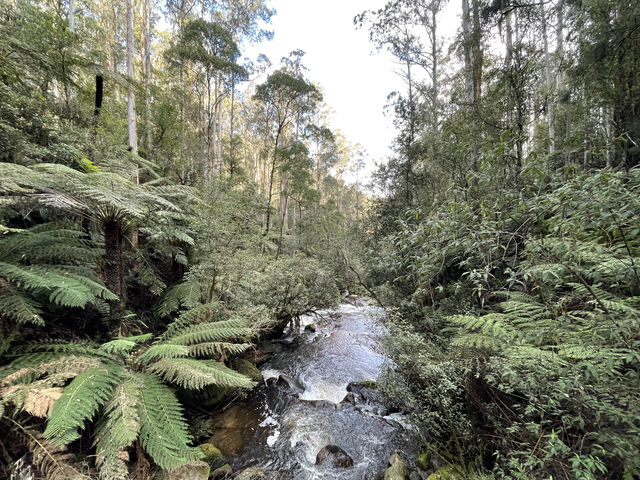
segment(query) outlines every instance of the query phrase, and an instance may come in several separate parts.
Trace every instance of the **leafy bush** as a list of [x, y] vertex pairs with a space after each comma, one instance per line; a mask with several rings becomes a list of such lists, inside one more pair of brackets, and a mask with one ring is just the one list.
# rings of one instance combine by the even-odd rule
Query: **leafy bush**
[[287, 257], [278, 260], [268, 265], [264, 271], [256, 277], [252, 286], [249, 291], [256, 304], [264, 305], [272, 311], [278, 319], [285, 323], [294, 318], [318, 309], [327, 308], [336, 304], [339, 298], [339, 293], [334, 281], [315, 260], [303, 257]]
[[392, 320], [394, 334], [389, 349], [397, 368], [387, 375], [386, 390], [414, 418], [424, 434], [445, 443], [471, 459], [482, 454], [486, 465], [505, 478], [560, 477], [592, 479], [629, 477], [640, 474], [640, 413], [639, 348], [640, 312], [638, 265], [640, 258], [640, 172], [636, 168], [627, 174], [605, 171], [576, 178], [546, 194], [495, 209], [505, 213], [491, 217], [464, 205], [447, 218], [408, 222], [396, 238], [397, 252], [397, 288], [413, 291], [409, 301]]

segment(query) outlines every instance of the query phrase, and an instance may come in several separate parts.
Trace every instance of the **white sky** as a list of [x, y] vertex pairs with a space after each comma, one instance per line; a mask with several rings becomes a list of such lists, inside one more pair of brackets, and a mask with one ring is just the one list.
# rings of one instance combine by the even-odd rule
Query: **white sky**
[[[389, 148], [395, 135], [391, 114], [386, 116], [383, 112], [388, 94], [395, 90], [403, 90], [402, 80], [393, 72], [397, 67], [391, 55], [384, 51], [373, 53], [375, 47], [369, 41], [367, 28], [356, 29], [353, 23], [354, 16], [365, 10], [374, 10], [383, 7], [387, 0], [271, 0], [268, 4], [278, 12], [272, 19], [271, 29], [275, 32], [273, 40], [254, 45], [243, 45], [242, 55], [254, 60], [259, 53], [264, 53], [277, 69], [281, 58], [287, 56], [292, 50], [300, 49], [306, 52], [302, 63], [308, 68], [307, 77], [322, 88], [325, 102], [333, 111], [330, 121], [330, 127], [341, 131], [352, 144], [360, 144], [368, 154], [365, 174], [370, 174], [378, 163], [386, 159], [391, 153]], [[441, 14], [439, 29], [449, 37], [457, 24], [456, 15], [459, 2], [453, 0]]]
[[277, 69], [282, 57], [286, 57], [292, 50], [300, 49], [306, 52], [302, 62], [308, 69], [307, 78], [321, 87], [325, 102], [333, 112], [330, 118], [330, 127], [341, 131], [352, 144], [358, 143], [368, 152], [366, 171], [371, 172], [374, 167], [373, 163], [385, 159], [390, 152], [388, 148], [395, 136], [391, 118], [382, 115], [387, 96], [392, 90], [401, 88], [400, 79], [393, 72], [395, 65], [390, 55], [385, 52], [372, 55], [373, 45], [369, 42], [366, 28], [356, 30], [353, 21], [355, 15], [365, 10], [378, 8], [384, 5], [385, 0], [325, 0], [321, 2], [305, 0], [272, 0], [268, 4], [277, 11], [270, 26], [274, 33], [273, 40], [250, 46], [244, 46], [242, 55], [254, 59], [263, 52]]

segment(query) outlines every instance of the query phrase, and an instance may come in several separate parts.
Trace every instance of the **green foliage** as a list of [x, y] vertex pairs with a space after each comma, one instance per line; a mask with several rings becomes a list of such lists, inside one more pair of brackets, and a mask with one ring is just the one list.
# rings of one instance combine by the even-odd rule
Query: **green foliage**
[[278, 319], [286, 321], [312, 311], [332, 306], [338, 301], [338, 292], [333, 279], [314, 260], [302, 257], [293, 258], [283, 258], [269, 265], [257, 280], [251, 291], [251, 295], [257, 303], [264, 305], [273, 311]]
[[640, 172], [632, 169], [627, 175], [604, 171], [574, 178], [549, 192], [515, 204], [498, 217], [475, 214], [472, 209], [457, 208], [448, 216], [406, 222], [395, 238], [397, 271], [405, 273], [394, 280], [396, 292], [414, 292], [392, 322], [399, 330], [390, 340], [390, 353], [398, 369], [386, 373], [385, 389], [426, 432], [470, 458], [495, 452], [495, 461], [489, 464], [498, 474], [508, 478], [528, 478], [568, 472], [577, 478], [609, 478], [638, 472], [636, 430], [640, 421], [637, 344], [639, 283], [636, 274], [640, 204], [637, 198]]
[[[254, 332], [241, 318], [213, 321], [214, 307], [208, 305], [186, 312], [169, 327], [164, 335], [155, 339], [149, 334], [118, 338], [98, 346], [71, 343], [49, 344], [36, 343], [20, 349], [15, 359], [2, 373], [2, 405], [11, 405], [17, 410], [49, 418], [44, 435], [56, 447], [66, 446], [79, 438], [88, 421], [98, 420], [93, 440], [97, 454], [97, 463], [102, 478], [112, 478], [128, 470], [122, 454], [137, 438], [158, 467], [172, 469], [201, 457], [201, 450], [191, 447], [187, 423], [175, 393], [167, 384], [173, 384], [185, 390], [200, 390], [208, 386], [243, 388], [252, 388], [255, 384], [251, 379], [227, 367], [219, 360], [223, 355], [243, 352], [250, 343], [236, 343], [238, 338], [248, 339]], [[191, 323], [197, 319], [202, 323]]]

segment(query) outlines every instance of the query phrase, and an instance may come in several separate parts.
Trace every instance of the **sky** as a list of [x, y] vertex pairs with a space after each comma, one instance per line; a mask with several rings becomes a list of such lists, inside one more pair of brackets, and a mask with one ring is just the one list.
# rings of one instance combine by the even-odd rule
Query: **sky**
[[[382, 162], [392, 154], [390, 147], [395, 136], [392, 113], [385, 115], [384, 110], [389, 93], [405, 88], [397, 72], [399, 66], [387, 51], [375, 52], [375, 47], [369, 40], [367, 27], [356, 29], [353, 20], [354, 16], [366, 10], [375, 10], [384, 6], [387, 0], [271, 0], [268, 4], [278, 12], [272, 19], [271, 28], [274, 32], [274, 39], [254, 45], [243, 45], [243, 55], [254, 60], [261, 53], [265, 54], [277, 69], [282, 57], [286, 57], [292, 50], [299, 49], [306, 52], [302, 62], [308, 69], [307, 78], [322, 88], [325, 103], [332, 109], [329, 126], [342, 132], [350, 143], [362, 145], [367, 154], [364, 175], [369, 176], [374, 171], [376, 163]], [[439, 18], [439, 28], [445, 37], [451, 38], [455, 31], [458, 2], [454, 0], [448, 3]]]
[[368, 154], [365, 172], [370, 173], [374, 168], [374, 163], [385, 159], [390, 153], [389, 147], [395, 135], [391, 117], [383, 114], [387, 96], [391, 91], [402, 88], [401, 80], [394, 72], [396, 66], [390, 54], [383, 52], [372, 54], [374, 47], [369, 41], [367, 28], [356, 29], [353, 23], [354, 16], [364, 10], [378, 8], [384, 5], [385, 0], [325, 0], [321, 2], [306, 0], [273, 0], [268, 4], [278, 12], [272, 19], [273, 39], [253, 46], [243, 46], [243, 57], [256, 58], [258, 53], [264, 53], [276, 68], [281, 60], [292, 50], [300, 49], [306, 52], [302, 62], [308, 69], [307, 78], [322, 88], [325, 103], [331, 108], [330, 127], [341, 131], [352, 144], [360, 144]]

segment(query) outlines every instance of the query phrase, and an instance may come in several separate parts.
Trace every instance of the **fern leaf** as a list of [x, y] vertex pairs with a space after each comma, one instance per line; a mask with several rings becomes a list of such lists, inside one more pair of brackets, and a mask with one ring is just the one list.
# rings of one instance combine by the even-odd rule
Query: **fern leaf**
[[159, 374], [167, 381], [177, 384], [184, 388], [197, 390], [209, 385], [213, 385], [231, 387], [252, 388], [256, 385], [249, 378], [225, 366], [221, 363], [216, 361], [210, 361], [182, 358], [164, 358], [152, 364], [148, 367], [149, 371]]
[[167, 343], [160, 343], [151, 346], [142, 354], [138, 357], [138, 361], [148, 362], [164, 358], [172, 358], [185, 357], [189, 355], [190, 351], [189, 347]]
[[151, 339], [153, 335], [151, 334], [145, 334], [141, 335], [119, 338], [104, 344], [99, 348], [107, 353], [116, 354], [128, 354], [138, 345]]
[[142, 385], [139, 379], [132, 375], [128, 375], [122, 383], [117, 386], [111, 398], [105, 407], [102, 421], [98, 423], [94, 439], [97, 455], [97, 464], [100, 470], [100, 476], [105, 479], [118, 478], [119, 472], [126, 472], [126, 466], [122, 458], [122, 453], [124, 449], [132, 445], [137, 438], [140, 430], [140, 419], [138, 409], [141, 396]]
[[85, 420], [91, 420], [97, 411], [110, 397], [116, 384], [120, 381], [123, 375], [122, 368], [111, 366], [104, 366], [99, 368], [87, 371], [77, 376], [66, 388], [63, 394], [55, 403], [52, 409], [51, 414], [44, 436], [52, 441], [56, 445], [63, 446], [80, 437], [79, 431], [84, 425]]
[[193, 345], [188, 347], [189, 356], [195, 357], [214, 356], [218, 356], [226, 353], [234, 355], [237, 355], [251, 348], [252, 344], [248, 343], [213, 342], [206, 342]]
[[183, 416], [181, 407], [174, 393], [154, 375], [146, 374], [135, 374], [143, 385], [138, 406], [138, 410], [140, 421], [140, 441], [144, 449], [161, 468], [168, 470], [174, 469], [185, 464], [202, 458], [202, 452], [198, 449], [189, 446], [190, 440], [187, 424]]
[[168, 338], [172, 343], [187, 346], [205, 342], [213, 342], [236, 337], [246, 337], [252, 335], [252, 330], [246, 326], [246, 322], [242, 319], [237, 318], [223, 321], [204, 323], [188, 326], [179, 330], [174, 334]]

